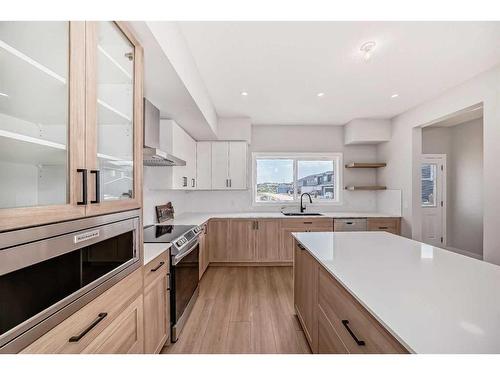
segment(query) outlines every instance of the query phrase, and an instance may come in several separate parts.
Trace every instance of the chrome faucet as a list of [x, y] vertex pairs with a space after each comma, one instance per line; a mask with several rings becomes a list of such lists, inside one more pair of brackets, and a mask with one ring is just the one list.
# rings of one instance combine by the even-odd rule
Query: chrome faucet
[[302, 193], [300, 199], [300, 212], [302, 213], [304, 212], [306, 208], [303, 204], [303, 196], [306, 195], [309, 197], [309, 200], [312, 205], [312, 199], [309, 193]]

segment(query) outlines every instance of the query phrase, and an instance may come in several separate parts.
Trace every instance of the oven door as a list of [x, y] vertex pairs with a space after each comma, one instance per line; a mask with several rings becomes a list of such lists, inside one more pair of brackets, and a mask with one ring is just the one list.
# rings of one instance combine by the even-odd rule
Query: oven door
[[183, 315], [198, 287], [199, 275], [199, 243], [197, 239], [196, 242], [190, 246], [188, 250], [172, 257], [171, 262], [171, 320], [173, 326], [183, 321]]

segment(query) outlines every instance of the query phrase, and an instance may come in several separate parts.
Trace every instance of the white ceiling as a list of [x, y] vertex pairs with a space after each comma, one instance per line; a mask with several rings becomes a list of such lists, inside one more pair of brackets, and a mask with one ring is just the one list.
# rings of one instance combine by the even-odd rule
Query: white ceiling
[[[179, 22], [180, 26], [219, 116], [250, 116], [254, 124], [344, 124], [355, 118], [389, 118], [434, 97], [500, 62], [500, 22]], [[369, 63], [362, 60], [359, 48], [365, 41], [374, 41], [378, 44]], [[324, 98], [317, 98], [318, 92], [325, 92]], [[246, 98], [239, 94], [243, 91], [250, 93]], [[393, 93], [399, 93], [399, 98], [391, 99]]]

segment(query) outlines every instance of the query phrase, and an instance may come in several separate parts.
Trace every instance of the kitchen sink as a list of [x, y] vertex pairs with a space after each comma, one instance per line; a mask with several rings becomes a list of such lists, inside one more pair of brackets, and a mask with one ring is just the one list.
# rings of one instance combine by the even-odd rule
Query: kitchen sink
[[287, 213], [283, 213], [283, 215], [288, 216], [321, 216], [324, 214], [318, 213], [307, 213], [293, 212], [289, 212]]

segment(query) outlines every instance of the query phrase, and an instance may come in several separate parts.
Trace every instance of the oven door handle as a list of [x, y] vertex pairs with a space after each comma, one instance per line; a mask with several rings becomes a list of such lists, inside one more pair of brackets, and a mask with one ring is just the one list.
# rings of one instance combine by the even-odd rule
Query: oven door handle
[[185, 252], [183, 252], [175, 256], [172, 260], [172, 265], [177, 265], [182, 259], [193, 251], [199, 244], [199, 240], [196, 240], [196, 241], [190, 249]]

